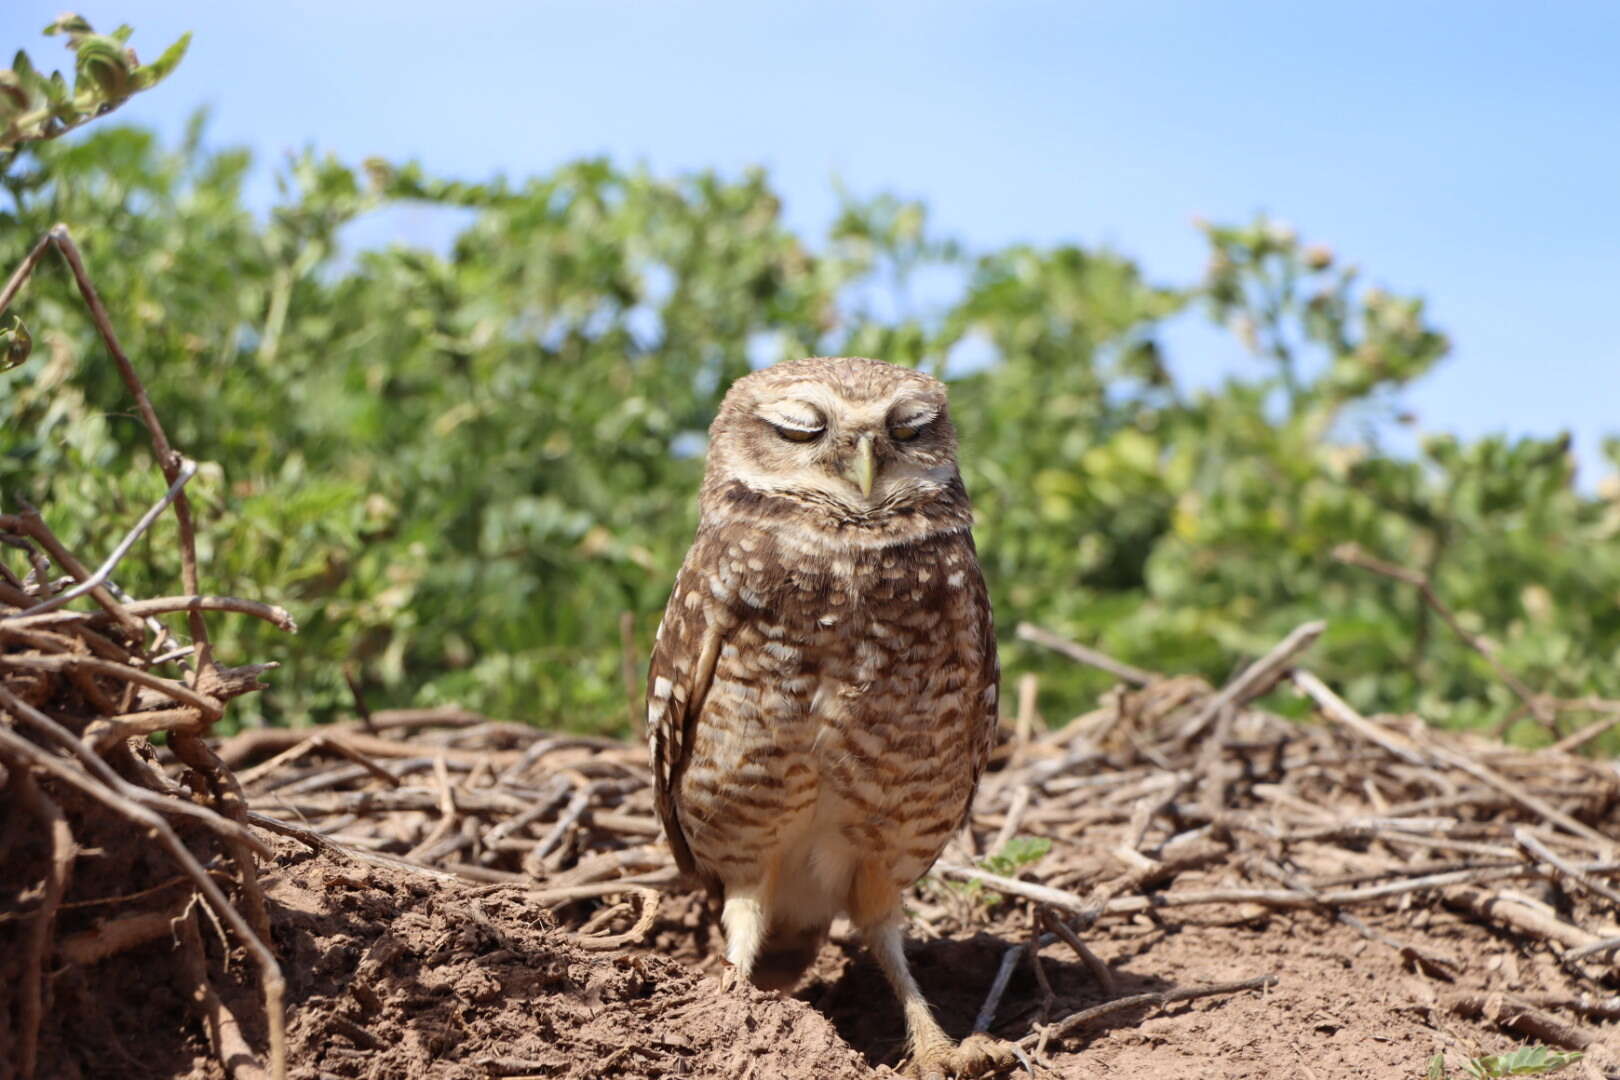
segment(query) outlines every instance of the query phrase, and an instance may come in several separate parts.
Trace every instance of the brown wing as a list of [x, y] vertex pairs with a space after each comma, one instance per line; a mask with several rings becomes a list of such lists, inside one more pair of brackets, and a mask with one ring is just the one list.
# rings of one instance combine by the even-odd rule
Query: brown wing
[[716, 547], [709, 536], [700, 531], [679, 571], [653, 648], [647, 682], [647, 720], [654, 784], [655, 806], [680, 871], [689, 875], [698, 871], [680, 822], [678, 788], [691, 746], [693, 728], [711, 684], [721, 643], [721, 627], [717, 625], [703, 568]]
[[999, 690], [1000, 670], [992, 607], [986, 586], [976, 558], [976, 551], [970, 532], [961, 534], [967, 550], [969, 570], [965, 591], [967, 614], [978, 622], [979, 656], [968, 660], [978, 662], [969, 668], [978, 672], [979, 682], [974, 688], [980, 708], [977, 719], [979, 726], [971, 743], [973, 755], [972, 783], [963, 817], [964, 824], [971, 814], [974, 794], [996, 744], [999, 728]]

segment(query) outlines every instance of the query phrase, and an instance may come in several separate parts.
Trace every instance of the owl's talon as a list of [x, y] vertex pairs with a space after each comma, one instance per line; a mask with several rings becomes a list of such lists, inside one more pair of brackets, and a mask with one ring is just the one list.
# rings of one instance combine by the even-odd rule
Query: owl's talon
[[926, 1049], [915, 1055], [907, 1071], [918, 1080], [972, 1080], [993, 1075], [1014, 1065], [1019, 1061], [1014, 1047], [1010, 1044], [983, 1034], [974, 1034], [958, 1044], [944, 1044]]

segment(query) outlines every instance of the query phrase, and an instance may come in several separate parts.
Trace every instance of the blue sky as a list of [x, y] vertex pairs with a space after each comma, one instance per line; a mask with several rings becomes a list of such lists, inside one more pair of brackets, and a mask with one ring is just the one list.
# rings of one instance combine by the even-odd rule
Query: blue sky
[[[130, 21], [142, 56], [153, 56], [184, 29], [196, 31], [191, 54], [170, 81], [120, 114], [174, 133], [194, 106], [212, 105], [212, 141], [253, 145], [265, 161], [307, 145], [360, 157], [420, 158], [434, 172], [472, 177], [540, 171], [577, 156], [602, 153], [664, 171], [768, 165], [795, 225], [818, 230], [835, 208], [834, 179], [863, 195], [888, 190], [927, 201], [937, 227], [981, 248], [1012, 242], [1105, 244], [1140, 259], [1153, 279], [1181, 283], [1197, 276], [1205, 251], [1190, 219], [1245, 220], [1264, 210], [1365, 268], [1374, 283], [1427, 296], [1433, 317], [1455, 340], [1452, 358], [1406, 396], [1426, 430], [1575, 434], [1590, 486], [1600, 437], [1620, 427], [1620, 3], [1128, 3], [718, 2], [445, 3], [441, 0], [278, 0], [274, 3], [81, 0], [81, 11], [102, 29]], [[66, 0], [3, 0], [0, 46], [24, 45], [41, 64], [60, 64], [59, 45], [37, 35]], [[1177, 370], [1202, 382], [1247, 362], [1230, 344], [1207, 333], [1177, 337]]]

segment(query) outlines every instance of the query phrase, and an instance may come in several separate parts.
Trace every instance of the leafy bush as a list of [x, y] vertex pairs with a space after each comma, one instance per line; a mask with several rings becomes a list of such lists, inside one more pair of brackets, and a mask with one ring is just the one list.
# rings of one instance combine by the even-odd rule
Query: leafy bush
[[[1431, 371], [1448, 347], [1417, 300], [1362, 286], [1356, 271], [1270, 222], [1205, 228], [1212, 259], [1201, 281], [1154, 284], [1128, 258], [1072, 246], [970, 252], [931, 231], [921, 206], [886, 198], [849, 202], [825, 238], [795, 235], [765, 174], [655, 176], [588, 159], [521, 182], [455, 183], [376, 161], [359, 168], [307, 154], [283, 170], [281, 199], [263, 216], [244, 203], [249, 153], [205, 147], [200, 121], [177, 147], [130, 127], [27, 147], [1, 171], [0, 266], [13, 266], [52, 222], [69, 222], [177, 446], [209, 462], [189, 489], [216, 545], [201, 554], [213, 590], [287, 603], [304, 629], [293, 641], [244, 620], [220, 621], [220, 655], [282, 659], [275, 690], [252, 703], [273, 720], [327, 719], [349, 707], [348, 671], [375, 705], [456, 701], [494, 714], [583, 729], [620, 728], [627, 712], [619, 613], [632, 613], [634, 659], [642, 658], [694, 523], [703, 433], [727, 384], [760, 362], [804, 354], [869, 354], [938, 371], [949, 379], [1009, 669], [1040, 671], [1043, 710], [1058, 719], [1085, 706], [1106, 679], [1015, 642], [1012, 627], [1030, 619], [1146, 667], [1199, 670], [1216, 679], [1308, 617], [1331, 620], [1312, 662], [1365, 710], [1421, 708], [1434, 720], [1472, 725], [1508, 718], [1517, 704], [1480, 657], [1433, 623], [1412, 591], [1333, 560], [1344, 542], [1429, 574], [1467, 627], [1494, 639], [1502, 662], [1549, 695], [1620, 694], [1620, 492], [1580, 493], [1564, 439], [1426, 437], [1414, 458], [1387, 450], [1401, 387]], [[138, 424], [59, 267], [48, 265], [12, 307], [33, 331], [35, 356], [0, 379], [0, 490], [6, 503], [28, 498], [75, 549], [108, 550], [159, 489]], [[1203, 312], [1253, 348], [1255, 367], [1207, 390], [1182, 385], [1162, 344], [1165, 325]], [[428, 206], [465, 222], [448, 251], [345, 248], [346, 225], [400, 202]], [[125, 566], [131, 589], [174, 578], [172, 544], [159, 530]], [[966, 285], [950, 303], [923, 304], [912, 284], [955, 276]]]

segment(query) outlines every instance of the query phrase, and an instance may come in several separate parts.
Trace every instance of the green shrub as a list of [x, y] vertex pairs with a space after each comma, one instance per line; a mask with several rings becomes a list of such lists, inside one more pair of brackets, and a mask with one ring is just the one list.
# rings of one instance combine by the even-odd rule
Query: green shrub
[[[273, 692], [238, 703], [279, 722], [328, 719], [348, 708], [347, 668], [375, 705], [455, 701], [502, 716], [585, 729], [616, 729], [626, 716], [618, 616], [630, 611], [641, 657], [694, 524], [703, 432], [727, 384], [759, 361], [809, 354], [869, 353], [947, 375], [1009, 670], [1040, 672], [1042, 709], [1057, 720], [1085, 707], [1106, 679], [1012, 640], [1018, 621], [1033, 620], [1148, 668], [1201, 671], [1217, 680], [1307, 617], [1331, 622], [1310, 663], [1364, 710], [1420, 708], [1437, 721], [1472, 726], [1506, 718], [1517, 705], [1480, 658], [1431, 621], [1412, 591], [1334, 561], [1342, 542], [1428, 573], [1466, 624], [1496, 641], [1502, 662], [1547, 694], [1620, 693], [1620, 499], [1577, 491], [1565, 440], [1427, 437], [1415, 458], [1385, 448], [1401, 387], [1430, 371], [1447, 349], [1417, 300], [1362, 286], [1355, 272], [1271, 223], [1207, 228], [1211, 263], [1202, 281], [1158, 285], [1122, 256], [1068, 246], [971, 253], [932, 232], [920, 206], [886, 198], [851, 202], [824, 238], [794, 234], [764, 173], [655, 176], [588, 159], [524, 181], [457, 184], [375, 161], [359, 169], [308, 154], [284, 169], [280, 199], [266, 216], [246, 205], [247, 152], [205, 147], [200, 120], [177, 147], [136, 128], [103, 127], [74, 141], [31, 144], [0, 171], [0, 266], [13, 266], [52, 222], [68, 221], [176, 445], [209, 464], [193, 483], [208, 589], [287, 604], [304, 629], [295, 640], [245, 619], [217, 620], [222, 658], [283, 661]], [[59, 266], [49, 262], [12, 308], [32, 331], [34, 357], [0, 378], [0, 498], [31, 500], [79, 551], [106, 551], [160, 489], [141, 429]], [[1182, 386], [1162, 341], [1167, 322], [1210, 315], [1254, 348], [1256, 365], [1211, 389]], [[346, 225], [405, 202], [463, 222], [448, 251], [347, 249]], [[124, 566], [127, 587], [151, 595], [177, 580], [172, 538], [161, 526]], [[929, 305], [910, 285], [952, 274], [967, 282], [958, 297]]]

